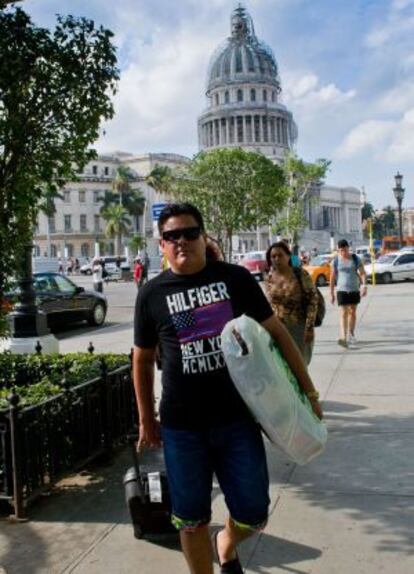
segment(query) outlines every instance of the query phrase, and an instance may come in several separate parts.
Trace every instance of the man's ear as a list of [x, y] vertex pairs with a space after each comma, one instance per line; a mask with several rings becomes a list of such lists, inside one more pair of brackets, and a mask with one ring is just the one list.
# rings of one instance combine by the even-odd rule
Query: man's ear
[[163, 239], [161, 237], [159, 240], [159, 247], [161, 250], [164, 255], [165, 253], [165, 243]]

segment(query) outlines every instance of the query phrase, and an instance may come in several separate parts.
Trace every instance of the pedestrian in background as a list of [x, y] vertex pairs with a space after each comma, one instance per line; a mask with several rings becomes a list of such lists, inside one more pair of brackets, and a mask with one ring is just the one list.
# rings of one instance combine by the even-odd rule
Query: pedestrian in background
[[142, 286], [143, 280], [144, 270], [144, 266], [140, 258], [136, 258], [135, 260], [133, 277], [134, 281], [135, 282], [138, 289]]
[[361, 298], [367, 294], [366, 276], [363, 263], [356, 254], [351, 254], [347, 240], [341, 238], [337, 245], [337, 254], [331, 263], [330, 289], [331, 301], [333, 305], [335, 301], [335, 286], [336, 288], [336, 298], [340, 311], [340, 337], [338, 340], [338, 344], [346, 348], [356, 345], [355, 331], [357, 316], [357, 306], [360, 302]]
[[93, 286], [94, 290], [98, 292], [103, 293], [103, 267], [101, 261], [98, 259], [94, 259], [92, 264]]
[[318, 297], [316, 289], [309, 274], [300, 267], [294, 267], [292, 263], [292, 255], [286, 243], [282, 241], [273, 244], [267, 249], [266, 258], [270, 271], [265, 280], [265, 292], [275, 314], [284, 324], [293, 338], [301, 353], [306, 364], [310, 363], [312, 356], [314, 341], [314, 327], [318, 305]]

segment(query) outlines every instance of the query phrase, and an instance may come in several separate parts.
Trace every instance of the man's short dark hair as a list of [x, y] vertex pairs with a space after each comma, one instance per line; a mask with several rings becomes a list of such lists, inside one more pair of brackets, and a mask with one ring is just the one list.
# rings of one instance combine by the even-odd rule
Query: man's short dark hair
[[346, 239], [342, 239], [338, 241], [337, 245], [338, 249], [343, 248], [349, 247], [349, 244], [347, 240]]
[[163, 227], [167, 220], [173, 217], [184, 215], [189, 215], [193, 217], [196, 221], [198, 226], [200, 227], [201, 231], [205, 231], [204, 225], [203, 218], [199, 210], [193, 205], [189, 203], [184, 202], [182, 203], [175, 203], [167, 204], [163, 209], [160, 214], [158, 221], [158, 228], [161, 235]]

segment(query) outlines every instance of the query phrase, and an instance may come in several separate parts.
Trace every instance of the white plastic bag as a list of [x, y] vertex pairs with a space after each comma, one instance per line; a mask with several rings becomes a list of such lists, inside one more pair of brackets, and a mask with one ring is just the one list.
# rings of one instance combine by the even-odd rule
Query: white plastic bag
[[319, 454], [323, 449], [327, 440], [327, 432], [326, 425], [316, 417], [307, 398], [301, 390], [294, 376], [276, 346], [268, 332], [252, 319], [244, 315], [227, 323], [222, 332], [222, 348], [227, 366], [234, 384], [253, 415], [271, 441], [279, 447], [298, 464], [305, 464]]

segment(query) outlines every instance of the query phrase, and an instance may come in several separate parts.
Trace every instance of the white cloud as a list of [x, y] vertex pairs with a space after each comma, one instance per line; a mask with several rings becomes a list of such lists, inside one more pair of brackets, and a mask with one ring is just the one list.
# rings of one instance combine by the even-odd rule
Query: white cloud
[[321, 85], [318, 77], [315, 73], [286, 72], [283, 76], [282, 86], [284, 99], [288, 104], [294, 108], [301, 108], [309, 111], [313, 111], [317, 108], [335, 107], [354, 98], [356, 94], [356, 90], [342, 91], [335, 84], [331, 83]]
[[361, 123], [352, 129], [345, 138], [341, 145], [335, 151], [334, 156], [339, 159], [349, 159], [360, 155], [367, 154], [372, 156], [378, 160], [383, 160], [389, 163], [407, 161], [411, 161], [413, 156], [414, 142], [414, 107], [405, 113], [398, 121], [386, 120], [369, 120]]

